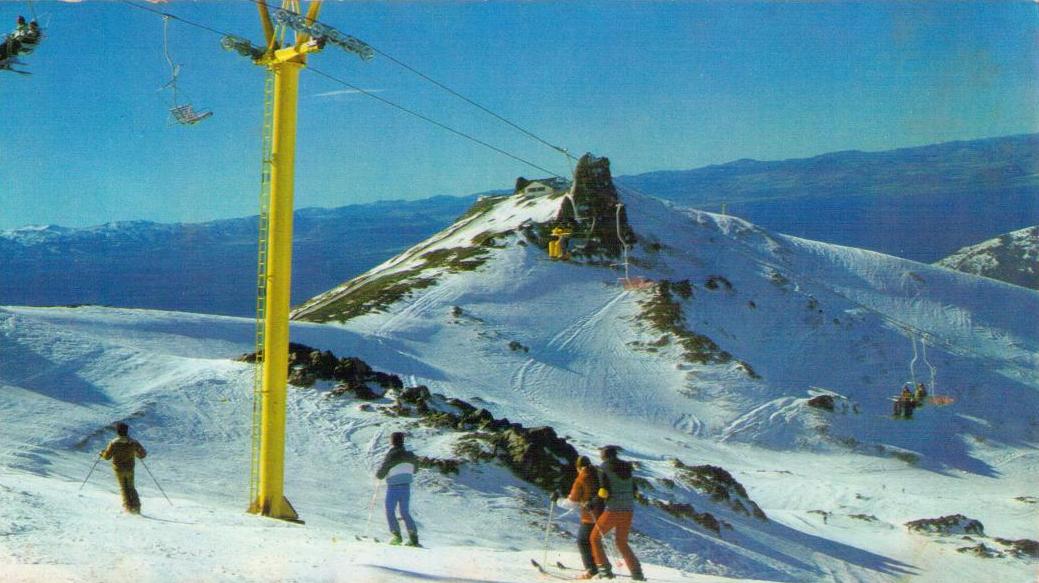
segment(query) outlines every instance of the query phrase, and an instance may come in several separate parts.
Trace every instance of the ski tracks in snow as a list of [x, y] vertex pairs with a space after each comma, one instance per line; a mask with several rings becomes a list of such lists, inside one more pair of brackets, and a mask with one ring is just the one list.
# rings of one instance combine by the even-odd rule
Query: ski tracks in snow
[[618, 293], [594, 311], [579, 317], [551, 338], [545, 348], [561, 351], [565, 349], [579, 336], [590, 329], [601, 320], [610, 309], [631, 293], [626, 290]]
[[419, 294], [412, 302], [408, 303], [395, 313], [390, 315], [372, 332], [372, 336], [387, 338], [400, 327], [397, 325], [415, 319], [423, 315], [452, 292], [451, 288], [442, 284], [436, 284], [423, 293]]
[[[551, 337], [545, 345], [544, 353], [563, 353], [579, 337], [595, 328], [617, 304], [631, 294], [625, 290], [615, 294], [597, 308], [578, 316]], [[560, 367], [532, 357], [525, 360], [512, 374], [510, 384], [515, 392], [523, 395], [541, 411], [548, 411], [552, 409], [544, 404], [540, 395], [546, 383], [545, 378], [548, 370]]]

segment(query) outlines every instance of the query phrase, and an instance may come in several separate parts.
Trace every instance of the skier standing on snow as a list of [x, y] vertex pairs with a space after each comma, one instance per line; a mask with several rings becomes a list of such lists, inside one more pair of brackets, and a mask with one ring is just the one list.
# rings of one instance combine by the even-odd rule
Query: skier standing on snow
[[[580, 508], [580, 515], [581, 525], [577, 534], [577, 542], [585, 570], [584, 577], [589, 578], [594, 577], [599, 572], [592, 552], [590, 537], [596, 521], [603, 510], [602, 499], [598, 497], [599, 479], [596, 470], [587, 456], [580, 456], [576, 462], [578, 475], [571, 488], [567, 497], [557, 502], [559, 506], [565, 509]], [[558, 492], [553, 492], [553, 502], [559, 498]]]
[[590, 542], [599, 577], [613, 578], [612, 569], [604, 552], [602, 538], [616, 527], [615, 539], [616, 545], [631, 573], [632, 580], [645, 581], [640, 563], [628, 544], [628, 536], [632, 522], [636, 487], [633, 478], [633, 468], [632, 463], [618, 459], [618, 446], [605, 446], [600, 451], [603, 462], [600, 468], [601, 483], [598, 495], [605, 500], [605, 511], [597, 520], [590, 537]]
[[111, 441], [103, 451], [99, 452], [99, 456], [106, 460], [111, 460], [114, 473], [120, 488], [124, 510], [133, 514], [140, 514], [141, 503], [134, 485], [135, 458], [145, 458], [147, 453], [140, 443], [128, 436], [129, 428], [126, 423], [120, 422], [116, 424], [117, 437]]
[[399, 545], [402, 541], [400, 527], [396, 517], [396, 510], [399, 509], [408, 533], [407, 546], [419, 546], [417, 530], [409, 511], [410, 487], [414, 473], [418, 467], [418, 458], [410, 451], [404, 448], [404, 433], [394, 432], [390, 437], [392, 446], [376, 473], [376, 479], [386, 480], [386, 489], [385, 508], [388, 525], [392, 535], [390, 544]]

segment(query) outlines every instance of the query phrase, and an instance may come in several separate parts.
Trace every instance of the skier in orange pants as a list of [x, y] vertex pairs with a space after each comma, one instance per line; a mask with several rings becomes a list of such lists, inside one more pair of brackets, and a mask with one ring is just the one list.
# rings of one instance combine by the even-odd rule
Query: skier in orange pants
[[617, 446], [606, 446], [600, 452], [604, 463], [600, 466], [601, 484], [599, 496], [605, 499], [605, 510], [596, 522], [590, 537], [593, 555], [600, 577], [613, 578], [612, 569], [604, 551], [602, 538], [612, 530], [616, 529], [615, 539], [617, 548], [624, 559], [634, 581], [644, 581], [641, 565], [628, 543], [628, 536], [632, 522], [636, 488], [633, 478], [633, 467], [631, 463], [617, 459]]

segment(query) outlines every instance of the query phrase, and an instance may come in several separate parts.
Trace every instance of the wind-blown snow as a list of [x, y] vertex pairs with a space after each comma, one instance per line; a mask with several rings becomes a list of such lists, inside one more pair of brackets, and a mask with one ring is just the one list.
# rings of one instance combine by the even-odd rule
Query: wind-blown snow
[[[505, 244], [476, 271], [452, 273], [388, 308], [338, 325], [293, 323], [293, 341], [364, 359], [375, 367], [527, 425], [551, 425], [584, 454], [615, 442], [653, 484], [675, 476], [671, 460], [723, 466], [739, 480], [771, 519], [760, 522], [697, 495], [689, 501], [732, 525], [719, 536], [655, 509], [637, 508], [634, 544], [650, 580], [888, 581], [903, 580], [1022, 580], [1035, 568], [1020, 558], [983, 559], [955, 551], [967, 541], [908, 533], [903, 522], [961, 512], [984, 523], [987, 534], [1011, 539], [1035, 537], [1034, 484], [1039, 403], [1039, 293], [910, 261], [768, 233], [738, 219], [690, 211], [635, 197], [625, 200], [632, 225], [642, 242], [634, 252], [633, 272], [651, 279], [691, 280], [694, 296], [682, 302], [687, 327], [711, 339], [761, 375], [755, 379], [736, 363], [707, 365], [684, 362], [673, 344], [646, 349], [662, 335], [638, 317], [648, 290], [625, 290], [610, 267], [553, 262], [532, 245]], [[308, 524], [293, 525], [246, 515], [252, 369], [229, 358], [251, 350], [251, 320], [164, 312], [12, 307], [0, 310], [0, 404], [5, 422], [0, 451], [0, 579], [40, 581], [408, 581], [531, 581], [537, 577], [527, 560], [542, 557], [546, 494], [497, 466], [465, 464], [458, 477], [420, 472], [412, 502], [427, 550], [396, 549], [355, 540], [355, 535], [385, 536], [380, 508], [368, 524], [372, 469], [391, 431], [406, 427], [419, 454], [448, 458], [457, 436], [355, 408], [357, 401], [330, 399], [322, 389], [290, 389], [286, 493]], [[122, 516], [109, 469], [100, 466], [82, 491], [77, 488], [109, 435], [102, 427], [125, 418], [150, 453], [147, 462], [174, 502], [168, 505], [142, 468], [137, 472], [145, 518]], [[891, 420], [889, 397], [909, 378], [914, 338], [926, 340], [927, 362], [935, 367], [936, 391], [955, 402], [921, 409], [912, 421]], [[483, 231], [500, 232], [552, 216], [552, 200], [522, 206], [517, 198], [420, 246], [422, 251], [460, 246]], [[571, 537], [560, 531], [549, 537], [549, 563], [579, 564]], [[836, 395], [837, 410], [830, 414], [804, 406], [809, 397], [824, 392]], [[915, 378], [930, 382], [930, 370], [918, 357]], [[376, 268], [369, 276], [402, 266], [408, 255]], [[717, 275], [732, 284], [711, 291], [704, 282]], [[572, 533], [575, 518], [559, 521]], [[514, 340], [530, 351], [508, 349]]]

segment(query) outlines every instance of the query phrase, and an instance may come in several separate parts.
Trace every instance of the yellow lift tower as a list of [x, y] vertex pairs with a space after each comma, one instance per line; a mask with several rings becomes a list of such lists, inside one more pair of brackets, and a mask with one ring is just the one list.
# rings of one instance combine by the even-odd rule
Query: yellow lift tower
[[[223, 47], [248, 57], [267, 71], [263, 133], [263, 162], [261, 170], [256, 345], [256, 367], [252, 429], [252, 459], [249, 512], [280, 519], [299, 521], [298, 514], [284, 495], [284, 464], [289, 335], [289, 324], [293, 214], [294, 165], [297, 127], [298, 81], [308, 57], [331, 43], [368, 61], [374, 56], [374, 50], [363, 42], [317, 21], [323, 0], [311, 1], [304, 17], [298, 0], [284, 0], [272, 13], [266, 2], [257, 2], [265, 43], [264, 48], [255, 47], [246, 39], [230, 36], [222, 40]], [[286, 42], [285, 37], [288, 30], [294, 31], [294, 41]]]
[[[297, 126], [298, 82], [308, 54], [319, 51], [324, 45], [306, 34], [296, 33], [294, 43], [283, 46], [284, 38], [279, 39], [267, 5], [261, 1], [258, 6], [266, 44], [265, 51], [254, 63], [266, 68], [273, 79], [273, 103], [268, 92], [265, 125], [263, 181], [268, 200], [261, 200], [260, 228], [261, 242], [257, 326], [257, 374], [260, 386], [254, 406], [253, 457], [249, 511], [274, 518], [299, 521], [298, 515], [284, 494], [284, 462], [287, 389], [295, 150]], [[316, 0], [310, 3], [306, 17], [307, 22], [314, 23], [323, 2]], [[300, 15], [299, 2], [284, 2], [281, 10]]]

